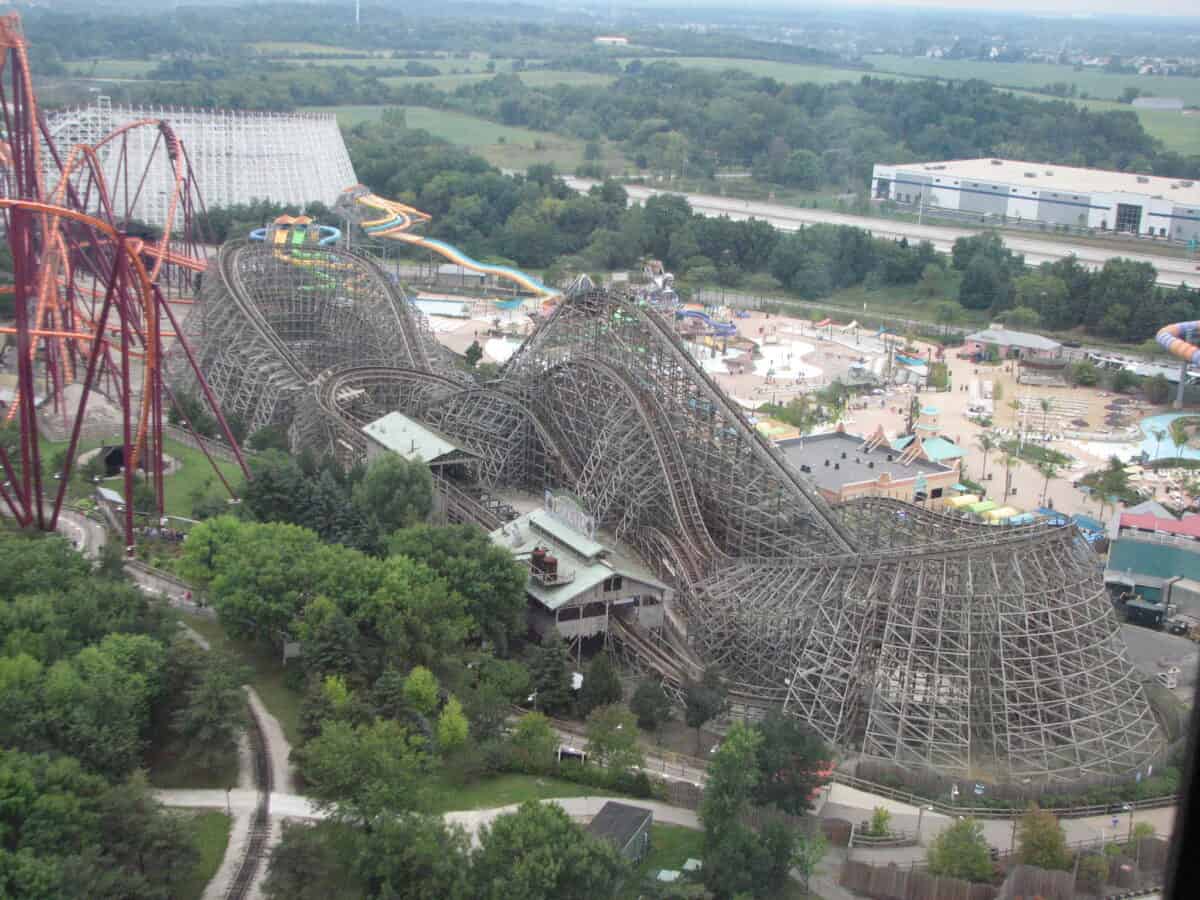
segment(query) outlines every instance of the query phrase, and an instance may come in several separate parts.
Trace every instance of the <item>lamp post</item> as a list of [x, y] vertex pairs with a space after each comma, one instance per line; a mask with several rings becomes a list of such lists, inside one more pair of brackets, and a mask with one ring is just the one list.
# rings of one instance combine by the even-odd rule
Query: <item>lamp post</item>
[[918, 808], [918, 820], [916, 832], [916, 838], [917, 844], [919, 847], [921, 843], [923, 815], [925, 811], [933, 811], [933, 805], [923, 805]]

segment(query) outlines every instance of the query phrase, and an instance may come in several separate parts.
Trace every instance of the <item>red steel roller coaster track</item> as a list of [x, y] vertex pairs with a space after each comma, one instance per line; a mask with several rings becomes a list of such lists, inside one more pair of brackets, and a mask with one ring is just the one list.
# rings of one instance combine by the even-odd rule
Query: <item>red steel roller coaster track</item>
[[[14, 326], [0, 331], [16, 336], [17, 391], [3, 423], [16, 422], [16, 440], [0, 439], [0, 501], [21, 526], [54, 530], [64, 501], [91, 394], [102, 393], [120, 409], [124, 470], [123, 527], [127, 551], [133, 546], [135, 472], [142, 467], [154, 492], [156, 509], [137, 512], [163, 515], [163, 400], [175, 401], [163, 378], [164, 338], [184, 357], [244, 473], [245, 461], [180, 329], [171, 306], [207, 266], [193, 223], [203, 206], [185, 149], [166, 121], [143, 120], [122, 126], [95, 144], [76, 146], [61, 156], [39, 112], [30, 77], [26, 45], [17, 14], [0, 16], [0, 102], [7, 141], [0, 142], [0, 210], [13, 258]], [[162, 236], [154, 241], [132, 237], [123, 232], [150, 188], [155, 167], [166, 169], [171, 181]], [[35, 390], [40, 381], [45, 386], [46, 402], [71, 433], [62, 469], [54, 474], [43, 467]], [[128, 152], [128, 135], [140, 127], [158, 131], [150, 155], [136, 164]], [[233, 491], [178, 404], [182, 419], [227, 489]], [[79, 383], [79, 402], [69, 409], [64, 388]]]

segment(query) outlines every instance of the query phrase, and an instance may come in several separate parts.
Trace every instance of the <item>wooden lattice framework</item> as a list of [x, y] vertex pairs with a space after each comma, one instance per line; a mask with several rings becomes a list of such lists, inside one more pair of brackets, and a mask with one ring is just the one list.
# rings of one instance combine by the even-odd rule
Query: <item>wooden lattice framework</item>
[[[695, 362], [666, 319], [624, 295], [590, 289], [569, 295], [508, 362], [495, 383], [467, 383], [432, 345], [416, 311], [389, 287], [388, 316], [372, 320], [373, 342], [345, 341], [317, 350], [323, 319], [287, 295], [270, 250], [259, 251], [252, 266], [222, 251], [222, 269], [233, 268], [209, 293], [205, 319], [223, 323], [221, 353], [253, 353], [240, 364], [272, 376], [280, 364], [291, 373], [295, 405], [292, 441], [352, 461], [363, 453], [362, 424], [397, 408], [450, 436], [480, 458], [479, 477], [490, 486], [561, 487], [582, 500], [603, 526], [635, 546], [676, 591], [670, 626], [657, 636], [617, 629], [625, 650], [677, 688], [705, 665], [717, 665], [729, 682], [736, 709], [749, 714], [776, 705], [808, 722], [828, 740], [863, 757], [917, 770], [1011, 782], [1061, 783], [1130, 773], [1161, 753], [1164, 741], [1128, 659], [1092, 554], [1073, 528], [983, 526], [895, 501], [867, 498], [831, 508]], [[279, 329], [262, 309], [276, 302], [299, 321]], [[320, 355], [321, 365], [289, 363], [304, 348]], [[234, 380], [208, 373], [218, 393]]]

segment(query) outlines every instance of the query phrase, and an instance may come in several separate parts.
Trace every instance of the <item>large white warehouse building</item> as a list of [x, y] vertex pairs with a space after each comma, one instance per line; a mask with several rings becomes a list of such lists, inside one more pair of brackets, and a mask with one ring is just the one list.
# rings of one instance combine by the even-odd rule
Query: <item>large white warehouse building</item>
[[1184, 242], [1200, 239], [1200, 187], [1193, 181], [1039, 163], [984, 158], [978, 159], [874, 166], [872, 195], [878, 201], [889, 200], [934, 212], [940, 209], [975, 214], [987, 222], [1038, 222], [1046, 225], [1121, 231]]

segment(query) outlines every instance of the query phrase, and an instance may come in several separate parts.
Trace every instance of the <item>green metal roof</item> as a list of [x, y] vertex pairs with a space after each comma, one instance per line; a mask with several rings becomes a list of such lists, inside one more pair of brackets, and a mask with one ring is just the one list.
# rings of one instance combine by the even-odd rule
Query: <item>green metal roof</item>
[[425, 462], [432, 463], [443, 457], [459, 451], [458, 447], [440, 435], [412, 419], [398, 412], [391, 412], [363, 427], [363, 432], [387, 449], [396, 453], [408, 460], [420, 459]]
[[952, 442], [942, 437], [934, 437], [923, 440], [922, 445], [927, 455], [932, 461], [939, 462], [966, 457], [966, 452]]
[[536, 530], [565, 545], [584, 559], [592, 559], [605, 551], [604, 546], [563, 523], [545, 511], [538, 511], [529, 514], [528, 521]]
[[557, 559], [560, 574], [571, 573], [572, 579], [559, 584], [545, 585], [530, 578], [525, 591], [552, 612], [567, 605], [575, 599], [611, 576], [619, 575], [662, 590], [667, 588], [638, 562], [621, 553], [586, 537], [553, 517], [543, 509], [522, 516], [490, 534], [492, 542], [509, 550], [520, 560], [526, 563], [536, 547], [546, 548]]

